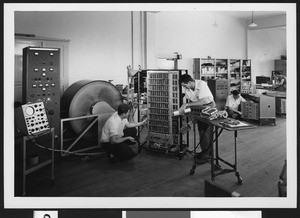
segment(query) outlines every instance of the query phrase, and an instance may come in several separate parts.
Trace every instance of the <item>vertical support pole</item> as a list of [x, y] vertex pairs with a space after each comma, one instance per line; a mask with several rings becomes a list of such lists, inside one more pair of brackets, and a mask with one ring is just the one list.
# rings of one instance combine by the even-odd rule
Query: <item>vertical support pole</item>
[[[214, 154], [215, 156], [214, 149], [214, 144], [212, 140], [211, 151], [211, 181], [214, 181], [215, 180], [214, 176], [215, 178], [214, 173]], [[217, 151], [218, 153], [217, 148], [217, 140], [216, 143], [216, 159], [217, 157]], [[217, 128], [218, 127], [214, 127], [216, 128], [216, 133], [217, 132]], [[217, 133], [216, 134], [216, 138], [217, 137]]]
[[51, 174], [51, 180], [53, 184], [54, 176], [54, 134], [55, 136], [54, 132], [54, 128], [51, 128], [52, 144], [51, 159], [51, 167], [52, 165], [51, 171], [52, 169]]
[[216, 137], [215, 141], [216, 147], [216, 165], [219, 166], [219, 162], [218, 149], [218, 131], [219, 129], [216, 125], [215, 127], [215, 136], [216, 134], [215, 138]]
[[60, 127], [61, 125], [60, 134], [60, 139], [61, 137], [60, 141], [61, 155], [63, 155], [63, 148], [64, 150], [63, 145], [63, 126], [64, 122], [62, 118], [61, 120], [61, 124]]
[[134, 39], [133, 33], [134, 35], [133, 24], [133, 11], [131, 11], [131, 58], [132, 64], [131, 62], [132, 66], [132, 69], [134, 69], [134, 42], [133, 37]]
[[[137, 107], [138, 118], [138, 122], [140, 122], [140, 96], [141, 98], [140, 93], [141, 95], [140, 90], [140, 71], [137, 72], [138, 81], [137, 90], [138, 88], [137, 101], [137, 105], [138, 109]], [[138, 152], [142, 151], [141, 150], [140, 135], [140, 126], [138, 126], [138, 136], [137, 134], [138, 142]]]
[[144, 29], [143, 27], [144, 33], [144, 44], [143, 42], [144, 46], [144, 62], [143, 69], [147, 69], [147, 12], [143, 12], [144, 14], [144, 23], [143, 21], [144, 25]]
[[237, 148], [236, 144], [237, 134], [237, 130], [235, 130], [234, 133], [234, 144], [235, 148], [234, 146], [235, 152], [235, 162], [234, 167], [236, 171], [237, 168]]
[[23, 187], [22, 188], [23, 192], [23, 196], [25, 196], [26, 192], [25, 193], [26, 183], [26, 139], [24, 135], [22, 143], [23, 151], [23, 158], [22, 165], [23, 163], [22, 170], [23, 168], [22, 177], [23, 175], [22, 181], [23, 179], [22, 183]]

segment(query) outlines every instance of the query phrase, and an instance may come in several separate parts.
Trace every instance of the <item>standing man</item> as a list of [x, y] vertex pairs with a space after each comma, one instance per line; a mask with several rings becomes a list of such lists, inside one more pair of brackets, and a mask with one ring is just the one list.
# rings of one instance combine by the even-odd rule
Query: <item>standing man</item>
[[[189, 102], [183, 104], [179, 110], [180, 114], [183, 114], [186, 107], [199, 107], [203, 108], [210, 107], [216, 107], [216, 105], [212, 94], [206, 82], [202, 80], [194, 80], [191, 76], [187, 74], [183, 74], [180, 78], [180, 83], [185, 89], [185, 95]], [[198, 121], [198, 128], [200, 140], [200, 146], [202, 150], [197, 156], [197, 163], [202, 164], [209, 161], [211, 153], [211, 148], [213, 141], [213, 126], [209, 124], [204, 122]]]
[[242, 114], [241, 109], [241, 102], [245, 102], [246, 101], [240, 94], [238, 90], [234, 90], [230, 93], [232, 94], [228, 96], [226, 100], [225, 108], [227, 112], [229, 117], [236, 119], [240, 119]]
[[135, 139], [137, 135], [137, 131], [136, 127], [146, 124], [147, 119], [141, 122], [135, 123], [129, 123], [127, 119], [129, 115], [129, 106], [123, 103], [118, 106], [118, 111], [113, 114], [106, 122], [102, 130], [101, 139], [100, 141], [105, 151], [109, 158], [110, 162], [116, 162], [117, 160], [121, 161], [125, 161], [131, 159], [137, 155], [138, 151], [138, 147], [137, 143]]

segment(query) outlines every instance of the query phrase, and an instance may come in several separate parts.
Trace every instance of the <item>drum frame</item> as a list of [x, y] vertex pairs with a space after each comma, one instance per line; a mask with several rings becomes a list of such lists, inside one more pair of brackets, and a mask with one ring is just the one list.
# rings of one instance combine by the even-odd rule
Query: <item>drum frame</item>
[[[70, 153], [68, 152], [79, 153], [84, 151], [91, 150], [97, 148], [101, 147], [100, 146], [99, 134], [98, 133], [97, 141], [97, 146], [93, 146], [82, 149], [76, 150], [71, 150], [84, 135], [89, 129], [91, 129], [94, 124], [97, 123], [97, 129], [98, 127], [98, 115], [96, 114], [94, 115], [81, 116], [79, 117], [67, 118], [61, 119], [61, 142], [60, 147], [61, 145], [61, 154], [62, 156], [66, 156]], [[89, 118], [93, 118], [93, 119], [89, 124], [76, 138], [71, 144], [71, 145], [66, 148], [65, 149], [64, 140], [64, 123], [67, 122], [68, 122], [81, 119], [87, 119]], [[97, 131], [98, 132], [98, 128]]]

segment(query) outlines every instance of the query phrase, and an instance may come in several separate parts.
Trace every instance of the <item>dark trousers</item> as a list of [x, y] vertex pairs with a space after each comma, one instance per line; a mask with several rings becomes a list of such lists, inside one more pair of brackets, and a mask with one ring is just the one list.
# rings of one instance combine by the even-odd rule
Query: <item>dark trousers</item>
[[[120, 161], [124, 161], [129, 160], [136, 156], [138, 152], [138, 146], [136, 142], [131, 142], [130, 140], [126, 140], [126, 141], [117, 144], [113, 144], [109, 142], [107, 143], [102, 143], [103, 148], [107, 154], [108, 155], [112, 154]], [[124, 132], [124, 136], [122, 137], [132, 136], [130, 137], [136, 138], [137, 134], [137, 129], [135, 128], [127, 128], [122, 132]]]
[[229, 119], [230, 118], [237, 119], [241, 119], [241, 115], [229, 109], [226, 110], [228, 114]]
[[[202, 152], [201, 153], [206, 156], [210, 156], [211, 148], [213, 141], [213, 125], [209, 125], [208, 123], [204, 122], [198, 121], [198, 128], [200, 140], [200, 146], [202, 150]], [[215, 102], [213, 100], [212, 102], [206, 105], [202, 105], [206, 107], [208, 106], [212, 108], [215, 108], [216, 106]]]
[[[229, 119], [230, 118], [237, 119], [241, 119], [241, 115], [227, 108], [226, 110], [228, 114]], [[238, 106], [238, 111], [241, 111], [241, 105]]]
[[213, 125], [210, 125], [204, 122], [198, 121], [198, 128], [200, 140], [200, 145], [203, 154], [209, 156], [210, 154], [211, 148], [213, 141]]

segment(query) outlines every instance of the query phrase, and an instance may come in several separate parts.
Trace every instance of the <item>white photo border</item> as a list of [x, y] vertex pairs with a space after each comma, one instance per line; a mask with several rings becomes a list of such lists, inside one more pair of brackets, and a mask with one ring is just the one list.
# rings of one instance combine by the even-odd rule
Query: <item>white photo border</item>
[[[5, 125], [4, 134], [4, 208], [112, 208], [110, 209], [120, 208], [228, 208], [249, 208], [293, 208], [297, 207], [297, 172], [297, 161], [296, 138], [297, 134], [296, 87], [296, 12], [296, 4], [290, 3], [285, 4], [267, 3], [240, 3], [234, 4], [226, 3], [220, 3], [174, 4], [170, 3], [166, 4], [105, 4], [101, 3], [97, 4], [36, 4], [32, 3], [20, 4], [5, 3], [4, 7], [4, 120]], [[284, 198], [274, 197], [270, 198], [266, 197], [262, 198], [254, 197], [232, 198], [224, 200], [224, 198], [170, 197], [129, 197], [115, 198], [111, 197], [99, 198], [95, 197], [91, 198], [87, 197], [14, 197], [14, 138], [13, 134], [14, 124], [14, 110], [13, 106], [14, 92], [14, 25], [14, 11], [56, 11], [64, 11], [130, 11], [161, 11], [165, 10], [178, 11], [250, 11], [254, 10], [279, 11], [286, 10], [287, 26], [287, 71], [293, 73], [289, 73], [289, 85], [287, 89], [287, 121], [286, 125], [287, 147], [287, 157], [288, 161], [287, 175], [288, 179], [287, 192], [288, 197]]]

